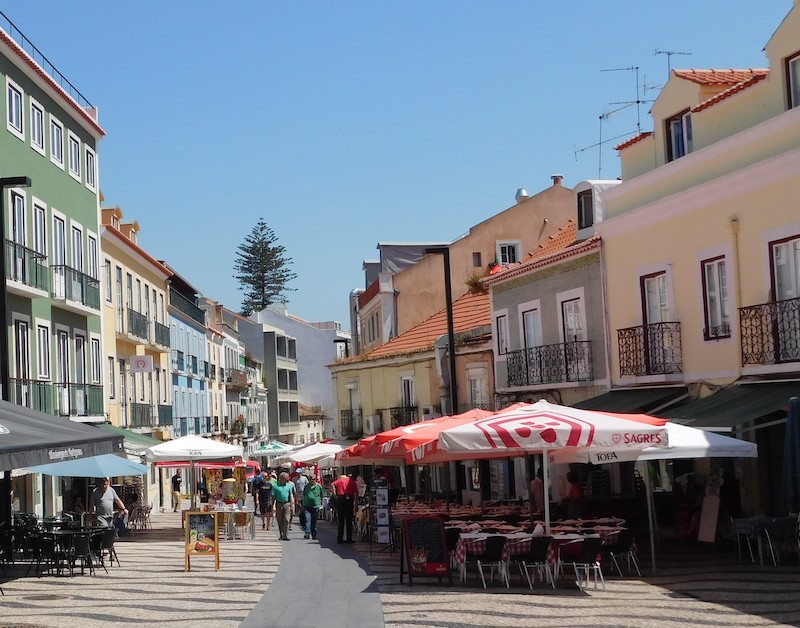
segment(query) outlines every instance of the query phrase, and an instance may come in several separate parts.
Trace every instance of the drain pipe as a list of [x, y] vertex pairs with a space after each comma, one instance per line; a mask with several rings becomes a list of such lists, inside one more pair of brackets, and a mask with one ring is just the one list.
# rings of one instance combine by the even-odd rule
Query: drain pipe
[[[736, 278], [735, 287], [736, 302], [737, 312], [742, 303], [741, 294], [740, 259], [739, 242], [739, 236], [740, 224], [737, 216], [732, 216], [729, 221], [729, 224], [732, 236], [733, 262], [734, 270]], [[742, 349], [741, 324], [736, 337], [737, 353], [738, 351], [737, 362], [737, 380], [742, 376]]]

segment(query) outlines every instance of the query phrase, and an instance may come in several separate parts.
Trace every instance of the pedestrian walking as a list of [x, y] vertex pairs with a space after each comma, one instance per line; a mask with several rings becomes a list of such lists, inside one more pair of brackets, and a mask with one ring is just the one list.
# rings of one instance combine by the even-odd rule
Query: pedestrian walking
[[177, 512], [180, 507], [181, 501], [181, 491], [182, 483], [181, 470], [177, 469], [171, 479], [172, 489], [172, 494], [173, 512]]
[[273, 503], [273, 485], [270, 480], [270, 477], [267, 470], [263, 470], [260, 475], [253, 479], [253, 495], [256, 508], [260, 514], [262, 521], [262, 529], [270, 530], [272, 521]]
[[290, 481], [288, 473], [282, 472], [278, 477], [277, 484], [272, 488], [273, 496], [273, 502], [275, 517], [277, 522], [281, 541], [289, 541], [288, 533], [295, 500], [294, 490], [295, 490], [294, 484]]
[[358, 486], [355, 480], [350, 476], [342, 474], [339, 478], [332, 483], [336, 496], [336, 505], [338, 522], [337, 531], [337, 543], [354, 543], [352, 535], [355, 505], [355, 500], [358, 494]]
[[303, 503], [304, 490], [308, 483], [308, 478], [302, 473], [300, 468], [296, 468], [293, 480], [295, 486], [296, 508], [299, 518], [300, 527], [304, 529], [306, 528], [306, 516]]
[[304, 538], [309, 538], [316, 539], [317, 533], [317, 522], [320, 509], [322, 505], [322, 497], [323, 493], [321, 485], [317, 482], [315, 477], [311, 474], [305, 487], [302, 498], [305, 515], [305, 531]]

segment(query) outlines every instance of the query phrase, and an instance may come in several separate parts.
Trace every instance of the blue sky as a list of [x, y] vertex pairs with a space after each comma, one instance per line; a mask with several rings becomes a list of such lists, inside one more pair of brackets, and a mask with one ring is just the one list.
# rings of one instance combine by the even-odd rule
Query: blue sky
[[[348, 293], [364, 286], [362, 261], [377, 258], [377, 242], [454, 240], [472, 226], [512, 205], [518, 187], [534, 194], [550, 184], [550, 174], [562, 173], [567, 187], [589, 178], [617, 178], [620, 169], [613, 146], [641, 129], [652, 130], [648, 104], [627, 104], [656, 97], [667, 76], [667, 56], [655, 50], [681, 52], [669, 57], [672, 68], [767, 67], [763, 47], [793, 4], [791, 0], [693, 0], [542, 3], [534, 0], [272, 1], [210, 2], [28, 0], [4, 3], [2, 11], [95, 106], [107, 135], [99, 146], [100, 182], [107, 206], [120, 205], [126, 219], [140, 222], [139, 243], [154, 256], [166, 260], [207, 296], [237, 311], [243, 295], [232, 276], [236, 249], [262, 215], [288, 253], [297, 276], [288, 295], [290, 312], [311, 321], [338, 320], [349, 329]], [[602, 114], [614, 111], [602, 124], [603, 150], [599, 152]]]

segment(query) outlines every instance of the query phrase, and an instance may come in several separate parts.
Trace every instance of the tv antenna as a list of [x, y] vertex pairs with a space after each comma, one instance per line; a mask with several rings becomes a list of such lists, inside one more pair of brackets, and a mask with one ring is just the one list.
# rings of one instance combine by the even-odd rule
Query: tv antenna
[[603, 122], [617, 112], [632, 106], [633, 103], [629, 103], [615, 109], [602, 113], [599, 117], [599, 139], [597, 143], [574, 150], [575, 158], [577, 162], [577, 154], [593, 148], [598, 147], [598, 179], [602, 179], [602, 145], [609, 142], [631, 135], [631, 132], [629, 132], [609, 138], [603, 140]]
[[668, 64], [668, 79], [671, 72], [671, 56], [676, 55], [684, 55], [689, 56], [693, 53], [689, 52], [685, 52], [662, 50], [656, 49], [654, 51], [654, 55], [666, 55]]

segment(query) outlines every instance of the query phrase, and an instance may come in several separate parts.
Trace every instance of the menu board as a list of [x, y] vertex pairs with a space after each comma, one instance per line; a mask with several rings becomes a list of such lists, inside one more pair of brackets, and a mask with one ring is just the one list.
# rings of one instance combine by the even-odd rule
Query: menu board
[[215, 569], [219, 571], [219, 526], [218, 513], [214, 511], [205, 512], [191, 511], [185, 514], [186, 523], [185, 552], [185, 570], [190, 570], [190, 557], [198, 555], [215, 557]]
[[415, 577], [440, 577], [447, 575], [452, 583], [443, 521], [439, 517], [419, 516], [407, 517], [403, 520], [402, 527], [401, 572], [400, 576], [401, 583], [404, 573], [408, 573], [410, 585]]

